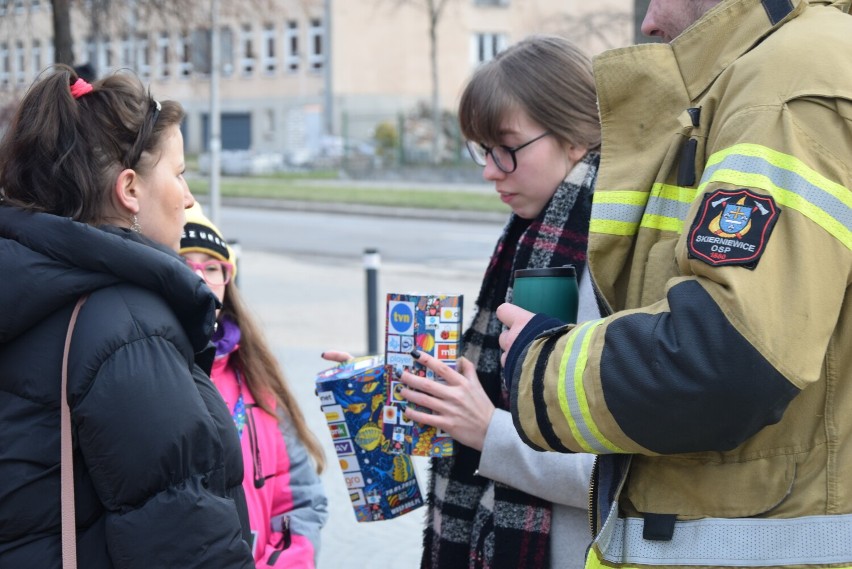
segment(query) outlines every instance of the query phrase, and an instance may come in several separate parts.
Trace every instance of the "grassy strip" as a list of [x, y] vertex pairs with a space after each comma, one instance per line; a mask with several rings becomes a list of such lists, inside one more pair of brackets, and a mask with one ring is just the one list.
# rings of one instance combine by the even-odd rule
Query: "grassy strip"
[[[508, 213], [508, 209], [493, 194], [482, 194], [458, 191], [421, 190], [406, 188], [392, 189], [337, 186], [331, 187], [298, 183], [300, 180], [276, 179], [252, 179], [250, 183], [242, 182], [238, 179], [222, 179], [221, 184], [221, 194], [227, 197], [245, 197], [270, 198], [299, 201], [312, 201], [367, 204], [372, 205], [472, 211], [490, 211]], [[210, 183], [205, 179], [190, 179], [189, 185], [194, 194], [207, 195]]]

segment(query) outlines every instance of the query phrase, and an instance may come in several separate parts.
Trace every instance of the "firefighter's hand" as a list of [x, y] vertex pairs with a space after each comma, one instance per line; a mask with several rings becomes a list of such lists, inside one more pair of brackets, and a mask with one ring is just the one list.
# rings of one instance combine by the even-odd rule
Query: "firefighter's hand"
[[499, 306], [496, 311], [497, 318], [508, 328], [502, 332], [499, 337], [499, 343], [500, 347], [503, 352], [501, 356], [501, 365], [505, 366], [507, 354], [520, 333], [527, 324], [536, 314], [509, 303], [504, 303]]

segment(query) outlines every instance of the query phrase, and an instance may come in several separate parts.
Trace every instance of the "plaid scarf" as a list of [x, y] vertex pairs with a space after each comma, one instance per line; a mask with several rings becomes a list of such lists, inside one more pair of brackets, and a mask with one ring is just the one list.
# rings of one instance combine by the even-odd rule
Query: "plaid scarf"
[[[549, 539], [551, 520], [551, 503], [475, 474], [480, 460], [480, 452], [456, 443], [457, 453], [454, 457], [432, 459], [428, 498], [427, 526], [424, 533], [423, 569], [515, 569], [548, 567], [549, 559]], [[479, 378], [487, 394], [497, 408], [508, 410], [508, 395], [501, 379], [499, 337], [503, 328], [494, 311], [502, 302], [511, 301], [514, 269], [541, 268], [574, 264], [579, 278], [585, 266], [593, 188], [599, 164], [599, 152], [589, 152], [571, 171], [538, 217], [530, 222], [512, 214], [497, 244], [485, 274], [477, 302], [477, 311], [472, 324], [463, 335], [463, 354], [476, 365]]]

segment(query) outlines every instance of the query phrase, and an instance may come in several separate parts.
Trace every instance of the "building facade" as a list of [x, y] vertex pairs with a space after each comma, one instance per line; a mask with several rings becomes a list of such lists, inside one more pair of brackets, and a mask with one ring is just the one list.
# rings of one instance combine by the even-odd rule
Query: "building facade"
[[[369, 141], [376, 126], [421, 107], [431, 107], [433, 85], [430, 52], [430, 16], [422, 0], [221, 0], [219, 51], [221, 59], [220, 92], [223, 149], [281, 154], [294, 163], [306, 162], [319, 153], [333, 152], [342, 135], [348, 140]], [[89, 63], [99, 75], [129, 68], [160, 98], [178, 99], [188, 111], [184, 129], [187, 153], [202, 154], [207, 148], [210, 99], [210, 2], [195, 3], [184, 15], [145, 14], [144, 0], [112, 1], [109, 15], [96, 21], [97, 5], [88, 0], [72, 8], [75, 64]], [[554, 33], [568, 36], [591, 54], [634, 42], [634, 1], [628, 0], [447, 0], [434, 28], [439, 107], [453, 112], [463, 84], [476, 66], [530, 33]], [[8, 108], [54, 59], [51, 3], [47, 0], [0, 0], [0, 103]]]

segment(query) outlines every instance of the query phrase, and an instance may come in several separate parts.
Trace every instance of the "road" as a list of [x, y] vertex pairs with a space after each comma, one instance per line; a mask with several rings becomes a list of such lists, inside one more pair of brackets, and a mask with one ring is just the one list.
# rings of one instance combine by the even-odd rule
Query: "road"
[[[383, 567], [414, 569], [419, 566], [425, 507], [395, 519], [370, 523], [356, 523], [328, 430], [314, 391], [313, 378], [317, 372], [331, 366], [319, 357], [323, 350], [335, 348], [362, 355], [366, 349], [365, 278], [361, 258], [364, 247], [379, 247], [382, 257], [378, 286], [381, 298], [387, 292], [434, 292], [465, 294], [464, 320], [469, 323], [482, 275], [500, 230], [500, 224], [474, 224], [299, 213], [270, 210], [251, 210], [225, 207], [222, 212], [220, 225], [227, 239], [238, 239], [242, 247], [239, 286], [252, 310], [258, 316], [313, 431], [318, 435], [326, 451], [328, 466], [322, 477], [330, 503], [330, 518], [323, 532], [318, 569], [361, 569]], [[417, 458], [414, 465], [424, 496], [429, 461]]]
[[473, 262], [482, 267], [489, 257], [502, 227], [502, 222], [463, 222], [424, 220], [378, 216], [347, 215], [267, 209], [226, 207], [222, 209], [221, 228], [228, 239], [238, 239], [243, 248], [263, 251], [333, 259], [359, 259], [366, 248], [378, 248], [382, 259], [391, 262], [416, 263], [443, 266]]

